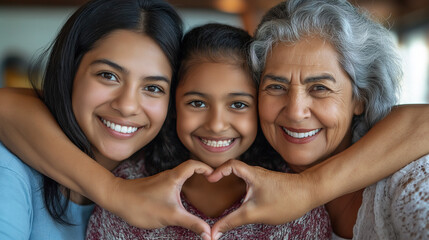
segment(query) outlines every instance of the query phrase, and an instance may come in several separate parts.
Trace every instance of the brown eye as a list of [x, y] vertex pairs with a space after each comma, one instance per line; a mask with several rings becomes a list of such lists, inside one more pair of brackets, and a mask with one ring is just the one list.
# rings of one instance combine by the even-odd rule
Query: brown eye
[[287, 92], [287, 90], [283, 85], [275, 84], [270, 84], [264, 88], [264, 91], [271, 95], [281, 95]]
[[146, 91], [148, 91], [154, 93], [164, 93], [163, 89], [161, 87], [154, 85], [149, 85], [151, 86], [147, 86], [143, 89]]
[[242, 102], [235, 102], [231, 104], [231, 108], [236, 109], [243, 109], [247, 107], [248, 107], [248, 105]]
[[196, 101], [192, 101], [187, 104], [191, 105], [193, 107], [198, 108], [202, 108], [206, 107], [206, 105], [203, 101], [199, 101], [195, 100]]
[[328, 88], [322, 85], [313, 85], [311, 90], [314, 91], [322, 91], [329, 90]]
[[101, 76], [104, 80], [105, 79], [109, 81], [118, 81], [118, 79], [115, 75], [115, 74], [108, 72], [102, 72], [97, 75]]

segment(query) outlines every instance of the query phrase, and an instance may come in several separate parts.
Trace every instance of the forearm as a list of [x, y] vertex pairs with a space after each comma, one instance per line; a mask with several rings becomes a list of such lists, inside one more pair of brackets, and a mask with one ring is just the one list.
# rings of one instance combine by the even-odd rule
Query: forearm
[[317, 186], [314, 191], [317, 202], [315, 206], [323, 204], [340, 196], [366, 187], [388, 176], [397, 171], [409, 163], [421, 157], [429, 152], [429, 105], [409, 105], [396, 107], [388, 116], [376, 125], [361, 139], [343, 152], [304, 172], [304, 176], [307, 176]]
[[108, 186], [108, 182], [115, 178], [112, 174], [81, 151], [73, 144], [69, 141], [56, 122], [45, 105], [36, 97], [28, 91], [16, 89], [0, 89], [0, 136], [0, 141], [13, 152], [22, 160], [40, 172], [67, 187], [89, 198], [98, 203], [102, 202], [105, 195], [104, 191], [108, 191], [102, 186]]

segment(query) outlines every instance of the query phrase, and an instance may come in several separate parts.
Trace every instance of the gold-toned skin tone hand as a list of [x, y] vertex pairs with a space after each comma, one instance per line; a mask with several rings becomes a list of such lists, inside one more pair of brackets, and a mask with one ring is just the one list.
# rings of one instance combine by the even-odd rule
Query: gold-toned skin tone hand
[[106, 204], [104, 208], [109, 210], [126, 220], [130, 224], [142, 228], [150, 229], [159, 228], [172, 225], [185, 227], [195, 232], [203, 237], [203, 239], [210, 239], [209, 235], [211, 231], [210, 226], [202, 220], [186, 211], [181, 202], [180, 196], [181, 188], [186, 180], [195, 174], [201, 174], [207, 176], [214, 170], [200, 161], [189, 160], [172, 169], [162, 172], [153, 176], [131, 180], [126, 180], [119, 178], [115, 178], [112, 182], [117, 183], [109, 187], [111, 192], [109, 193], [110, 199], [107, 198], [102, 201]]
[[212, 235], [215, 240], [221, 233], [240, 225], [256, 222], [270, 224], [278, 224], [294, 220], [300, 217], [310, 210], [345, 194], [353, 192], [366, 187], [390, 175], [414, 160], [429, 153], [428, 139], [429, 135], [429, 105], [402, 105], [394, 108], [390, 114], [376, 125], [360, 140], [344, 151], [313, 167], [298, 174], [277, 173], [257, 167], [252, 167], [234, 159], [218, 168], [209, 178], [212, 182], [230, 174], [235, 174], [245, 180], [248, 186], [248, 191], [245, 202], [238, 210], [216, 223], [212, 229]]
[[210, 239], [210, 228], [208, 224], [186, 211], [181, 204], [180, 193], [183, 183], [195, 173], [208, 175], [214, 170], [205, 164], [198, 161], [188, 161], [171, 170], [166, 171], [150, 177], [132, 180], [125, 180], [114, 175], [78, 149], [75, 145], [71, 143], [56, 122], [45, 105], [37, 98], [32, 90], [26, 89], [0, 89], [0, 122], [4, 127], [0, 128], [0, 141], [25, 162], [40, 172], [52, 178], [62, 185], [85, 196], [104, 208], [116, 214], [132, 225], [142, 228], [158, 228], [170, 225], [182, 226], [202, 235], [203, 239]]

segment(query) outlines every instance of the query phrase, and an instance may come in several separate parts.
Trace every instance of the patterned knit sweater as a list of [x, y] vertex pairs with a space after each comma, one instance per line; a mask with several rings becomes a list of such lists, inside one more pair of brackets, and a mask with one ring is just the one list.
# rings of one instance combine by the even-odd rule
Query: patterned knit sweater
[[[251, 224], [238, 227], [223, 234], [222, 239], [326, 239], [330, 239], [332, 230], [330, 224], [329, 216], [324, 207], [320, 207], [314, 209], [298, 219], [289, 223], [280, 225]], [[174, 226], [170, 226], [158, 229], [149, 230], [136, 228], [128, 224], [120, 218], [106, 210], [96, 206], [88, 224], [87, 233], [87, 239], [92, 240], [99, 239], [112, 240], [123, 239], [187, 239], [191, 240], [196, 239], [202, 239], [197, 234], [185, 228]], [[133, 179], [147, 176], [144, 169], [144, 160], [135, 163], [130, 161], [123, 162], [114, 172], [116, 176], [128, 179]], [[206, 216], [193, 206], [182, 196], [182, 204], [186, 210], [204, 220], [211, 226], [221, 218], [235, 210], [241, 205], [242, 199], [227, 209], [218, 218], [210, 218]]]

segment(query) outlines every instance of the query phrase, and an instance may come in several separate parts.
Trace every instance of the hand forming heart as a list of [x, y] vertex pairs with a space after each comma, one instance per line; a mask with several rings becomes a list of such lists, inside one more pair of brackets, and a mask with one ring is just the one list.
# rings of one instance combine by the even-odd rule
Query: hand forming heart
[[[150, 229], [168, 226], [180, 226], [188, 229], [200, 235], [204, 240], [217, 239], [225, 232], [239, 226], [252, 223], [275, 224], [282, 224], [298, 218], [313, 208], [311, 183], [301, 174], [289, 174], [270, 171], [259, 167], [250, 166], [238, 160], [230, 160], [215, 170], [200, 161], [189, 160], [172, 169], [150, 177], [131, 180], [117, 178], [108, 202], [109, 206], [104, 207], [136, 227]], [[247, 191], [245, 199], [241, 206], [235, 211], [224, 217], [214, 224], [212, 228], [203, 220], [186, 211], [181, 202], [180, 195], [184, 182], [196, 173], [205, 175], [209, 182], [216, 182], [226, 176], [233, 174], [244, 180], [247, 186]]]
[[[211, 239], [219, 239], [221, 235], [227, 231], [244, 224], [261, 223], [273, 225], [282, 224], [297, 219], [316, 206], [312, 205], [309, 189], [303, 185], [305, 178], [299, 174], [290, 174], [270, 171], [260, 167], [249, 166], [241, 161], [235, 160], [230, 160], [215, 170], [210, 174], [204, 174], [209, 182], [217, 182], [223, 178], [232, 174], [244, 180], [247, 192], [244, 201], [240, 207], [214, 224], [211, 230]], [[205, 239], [210, 239], [205, 231], [201, 236]], [[292, 193], [291, 189], [295, 190]]]
[[233, 174], [239, 177], [245, 181], [247, 186], [247, 191], [246, 196], [241, 206], [236, 210], [215, 223], [211, 230], [212, 238], [217, 240], [225, 232], [239, 226], [247, 224], [258, 223], [273, 225], [283, 224], [294, 220], [302, 216], [312, 209], [318, 206], [313, 195], [315, 193], [314, 188], [317, 187], [306, 174], [291, 174], [271, 171], [260, 167], [250, 166], [239, 160], [230, 160], [219, 167], [210, 175], [207, 177], [209, 181], [213, 182], [217, 181], [223, 177]]

